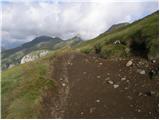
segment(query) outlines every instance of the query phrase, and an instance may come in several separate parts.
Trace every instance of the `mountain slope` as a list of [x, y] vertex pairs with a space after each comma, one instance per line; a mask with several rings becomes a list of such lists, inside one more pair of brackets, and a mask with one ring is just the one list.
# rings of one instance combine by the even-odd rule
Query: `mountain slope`
[[[159, 13], [157, 12], [143, 19], [121, 28], [116, 29], [109, 33], [105, 32], [96, 38], [85, 42], [76, 44], [75, 47], [70, 47], [70, 44], [65, 46], [62, 41], [55, 45], [61, 46], [61, 47], [48, 55], [35, 61], [15, 66], [2, 72], [2, 118], [158, 118], [159, 82], [158, 74], [159, 70], [159, 57], [157, 56], [159, 43], [158, 42], [158, 20]], [[83, 55], [81, 52], [88, 53]], [[71, 39], [68, 43], [70, 43]]]
[[32, 52], [37, 51], [46, 50], [53, 51], [61, 48], [67, 46], [74, 47], [81, 43], [82, 41], [83, 40], [77, 37], [74, 37], [70, 39], [65, 41], [59, 38], [54, 38], [47, 36], [40, 36], [29, 42], [25, 43], [19, 47], [16, 48], [3, 51], [2, 52], [2, 70], [9, 68], [15, 65], [20, 64], [22, 58], [27, 55], [30, 54], [32, 54]]
[[[159, 41], [158, 43], [159, 35], [159, 21], [159, 11], [156, 12], [144, 18], [126, 26], [112, 31], [113, 32], [106, 32], [102, 34], [96, 38], [92, 40], [87, 41], [83, 43], [79, 46], [79, 50], [80, 48], [82, 52], [89, 53], [95, 53], [100, 56], [104, 58], [117, 57], [123, 57], [138, 56], [142, 56], [148, 59], [158, 58], [159, 52]], [[120, 44], [113, 44], [117, 41], [120, 41]]]

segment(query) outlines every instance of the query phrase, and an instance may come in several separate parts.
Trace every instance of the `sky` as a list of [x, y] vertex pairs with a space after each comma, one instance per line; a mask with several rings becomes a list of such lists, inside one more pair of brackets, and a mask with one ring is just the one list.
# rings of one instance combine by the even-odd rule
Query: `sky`
[[53, 0], [1, 0], [2, 15], [1, 34], [2, 43], [23, 42], [31, 41], [33, 39], [38, 36], [45, 35], [55, 37], [59, 37], [65, 40], [75, 36], [78, 36], [85, 40], [91, 39], [106, 31], [110, 27], [114, 24], [125, 22], [130, 22], [130, 23], [143, 17], [150, 14], [159, 9], [158, 6], [158, 0]]

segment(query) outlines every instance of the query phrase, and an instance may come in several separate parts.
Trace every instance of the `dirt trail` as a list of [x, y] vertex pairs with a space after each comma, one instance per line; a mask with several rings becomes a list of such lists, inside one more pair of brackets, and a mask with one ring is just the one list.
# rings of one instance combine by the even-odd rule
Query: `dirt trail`
[[54, 105], [56, 102], [56, 106], [52, 106], [52, 111], [51, 118], [158, 118], [158, 77], [153, 80], [149, 79], [148, 72], [149, 68], [149, 64], [147, 61], [140, 59], [133, 59], [133, 63], [131, 67], [126, 67], [126, 63], [130, 60], [106, 60], [98, 58], [94, 56], [90, 56], [79, 54], [71, 53], [73, 54], [67, 54], [63, 56], [59, 57], [54, 61], [53, 69], [53, 77], [56, 81], [57, 86], [58, 90], [57, 94], [57, 98], [54, 102]]

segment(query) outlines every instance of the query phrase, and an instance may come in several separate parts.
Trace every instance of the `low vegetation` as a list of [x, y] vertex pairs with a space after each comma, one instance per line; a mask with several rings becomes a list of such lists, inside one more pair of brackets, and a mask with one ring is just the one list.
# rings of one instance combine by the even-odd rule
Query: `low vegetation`
[[[158, 58], [159, 51], [158, 48], [159, 44], [158, 40], [159, 36], [159, 32], [158, 27], [159, 29], [159, 22], [158, 24], [159, 18], [159, 12], [157, 11], [151, 15], [144, 18], [131, 24], [125, 26], [112, 31], [113, 32], [106, 32], [102, 34], [96, 38], [92, 40], [83, 43], [78, 47], [82, 50], [81, 51], [88, 54], [93, 52], [100, 56], [104, 58], [114, 57], [118, 57], [137, 56], [141, 56], [148, 59]], [[118, 44], [114, 44], [115, 41], [120, 41], [120, 43]]]

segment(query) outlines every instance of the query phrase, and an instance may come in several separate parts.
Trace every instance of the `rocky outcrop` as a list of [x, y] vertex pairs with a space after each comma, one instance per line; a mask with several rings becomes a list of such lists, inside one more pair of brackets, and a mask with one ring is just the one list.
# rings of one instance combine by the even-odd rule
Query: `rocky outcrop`
[[28, 62], [33, 61], [39, 58], [47, 55], [48, 53], [48, 51], [46, 50], [39, 50], [41, 51], [37, 51], [26, 55], [21, 59], [21, 64]]

